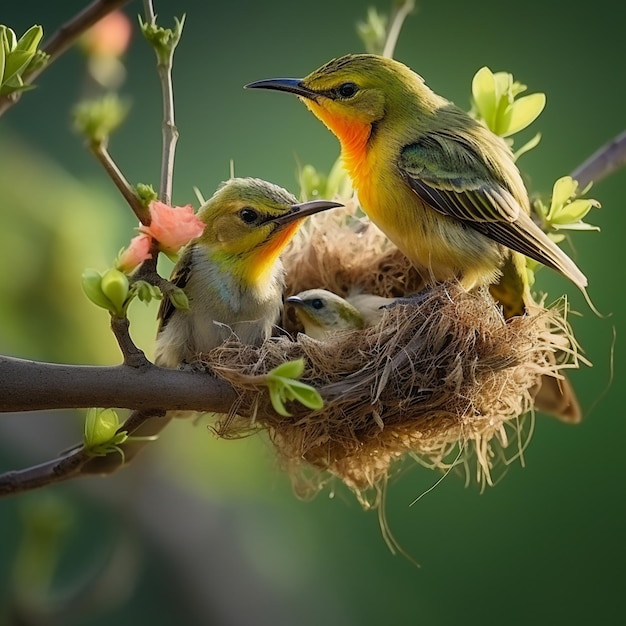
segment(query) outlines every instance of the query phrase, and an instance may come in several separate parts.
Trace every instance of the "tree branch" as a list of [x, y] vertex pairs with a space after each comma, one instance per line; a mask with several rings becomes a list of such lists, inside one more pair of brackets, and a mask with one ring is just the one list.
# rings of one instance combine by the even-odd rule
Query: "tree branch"
[[116, 164], [108, 151], [107, 147], [102, 141], [93, 141], [89, 143], [89, 148], [103, 167], [109, 177], [123, 196], [141, 224], [149, 225], [150, 221], [150, 214], [148, 210], [142, 203], [130, 184]]
[[236, 393], [227, 383], [204, 372], [175, 370], [158, 367], [148, 362], [145, 366], [131, 367], [127, 365], [109, 366], [87, 366], [46, 363], [4, 356], [0, 356], [0, 412], [17, 412], [69, 408], [110, 407], [134, 409], [149, 409], [203, 411], [227, 413], [237, 397]]
[[600, 148], [581, 164], [570, 174], [579, 184], [579, 189], [584, 189], [590, 182], [597, 183], [622, 167], [626, 165], [626, 130], [608, 142]]
[[[58, 29], [45, 43], [42, 48], [43, 52], [47, 53], [50, 57], [47, 64], [25, 77], [25, 84], [30, 84], [60, 56], [87, 30], [111, 11], [126, 4], [129, 0], [95, 0]], [[20, 99], [23, 92], [18, 92], [10, 95], [0, 97], [0, 116]]]

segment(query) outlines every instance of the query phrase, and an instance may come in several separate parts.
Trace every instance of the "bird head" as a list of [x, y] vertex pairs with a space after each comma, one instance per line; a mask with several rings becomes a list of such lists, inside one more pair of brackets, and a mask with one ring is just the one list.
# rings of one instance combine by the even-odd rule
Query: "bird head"
[[322, 289], [310, 289], [288, 298], [286, 302], [294, 306], [298, 318], [304, 327], [306, 334], [317, 339], [325, 339], [329, 332], [343, 330], [355, 330], [363, 328], [365, 324], [363, 318], [357, 309], [344, 299], [332, 292]]
[[208, 248], [211, 257], [234, 273], [240, 274], [247, 283], [254, 283], [264, 279], [271, 270], [282, 251], [293, 237], [305, 217], [331, 208], [344, 206], [338, 203], [322, 200], [300, 203], [287, 191], [269, 182], [252, 178], [234, 178], [223, 183], [212, 197], [197, 213], [206, 226], [198, 241]]
[[296, 94], [305, 104], [346, 146], [355, 141], [361, 143], [369, 138], [373, 125], [401, 112], [406, 113], [406, 106], [412, 103], [423, 101], [425, 111], [432, 108], [430, 100], [438, 98], [423, 84], [423, 79], [399, 61], [371, 54], [357, 54], [331, 60], [302, 79], [286, 78], [267, 79], [247, 84], [246, 88], [277, 90]]

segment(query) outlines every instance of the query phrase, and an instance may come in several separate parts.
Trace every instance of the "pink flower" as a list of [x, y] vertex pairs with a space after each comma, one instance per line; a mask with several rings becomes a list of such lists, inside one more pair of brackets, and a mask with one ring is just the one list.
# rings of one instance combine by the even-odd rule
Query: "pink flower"
[[132, 26], [130, 21], [126, 14], [119, 10], [115, 10], [102, 18], [92, 27], [84, 33], [81, 39], [81, 45], [89, 55], [104, 57], [120, 57], [126, 50], [129, 44], [132, 32]]
[[201, 235], [204, 230], [205, 224], [194, 213], [193, 207], [189, 205], [181, 207], [171, 207], [159, 201], [152, 201], [149, 207], [151, 218], [150, 226], [141, 226], [140, 231], [154, 238], [159, 244], [159, 249], [168, 254], [174, 254], [191, 240]]
[[131, 273], [134, 269], [146, 260], [152, 257], [150, 250], [152, 239], [148, 234], [142, 233], [132, 239], [129, 245], [120, 255], [116, 263], [117, 269], [127, 274]]

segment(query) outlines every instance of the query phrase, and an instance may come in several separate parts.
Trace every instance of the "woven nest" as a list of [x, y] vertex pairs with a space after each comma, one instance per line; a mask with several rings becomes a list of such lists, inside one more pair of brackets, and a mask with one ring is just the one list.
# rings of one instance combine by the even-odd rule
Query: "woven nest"
[[[239, 392], [239, 399], [229, 415], [220, 417], [214, 428], [221, 437], [234, 438], [266, 430], [300, 495], [316, 491], [330, 475], [340, 478], [367, 505], [369, 494], [379, 493], [396, 461], [409, 455], [435, 467], [448, 468], [451, 463], [475, 458], [478, 477], [489, 483], [495, 459], [509, 444], [510, 432], [520, 435], [520, 417], [533, 409], [533, 392], [541, 375], [559, 376], [558, 369], [574, 365], [556, 362], [555, 353], [575, 356], [574, 343], [561, 306], [548, 309], [539, 306], [533, 314], [506, 320], [486, 289], [467, 294], [457, 284], [447, 283], [423, 290], [420, 302], [398, 305], [385, 311], [378, 325], [363, 330], [337, 332], [330, 341], [320, 342], [298, 332], [297, 322], [287, 309], [283, 325], [291, 334], [275, 337], [256, 348], [229, 341], [204, 356], [204, 361], [218, 375], [229, 381]], [[282, 258], [287, 271], [287, 296], [309, 288], [323, 287], [344, 296], [356, 289], [388, 297], [405, 296], [423, 287], [419, 276], [400, 252], [365, 218], [357, 218], [355, 206], [318, 215], [308, 223]], [[291, 402], [291, 419], [275, 414], [261, 376], [284, 361], [304, 358], [307, 367], [301, 380], [317, 387], [325, 401], [322, 409], [313, 411]]]

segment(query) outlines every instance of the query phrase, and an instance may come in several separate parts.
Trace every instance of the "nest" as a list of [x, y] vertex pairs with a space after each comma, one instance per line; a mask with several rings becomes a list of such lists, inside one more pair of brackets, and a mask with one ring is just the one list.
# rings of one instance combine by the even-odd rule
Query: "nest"
[[[399, 460], [410, 455], [432, 467], [449, 468], [452, 464], [474, 458], [478, 478], [489, 483], [496, 458], [515, 439], [517, 452], [523, 445], [519, 418], [533, 409], [533, 394], [542, 375], [559, 377], [559, 369], [573, 364], [557, 363], [556, 353], [576, 356], [563, 305], [547, 309], [540, 306], [531, 314], [506, 320], [486, 288], [469, 294], [453, 282], [422, 290], [420, 300], [386, 309], [378, 325], [363, 330], [336, 332], [330, 341], [320, 342], [298, 332], [297, 322], [287, 309], [283, 325], [290, 333], [270, 339], [258, 348], [228, 341], [203, 357], [213, 372], [229, 381], [239, 392], [239, 398], [229, 415], [219, 418], [214, 428], [221, 437], [234, 438], [266, 430], [299, 494], [308, 495], [321, 487], [329, 476], [339, 477], [367, 505], [369, 494], [378, 493]], [[423, 288], [421, 279], [404, 256], [365, 218], [356, 216], [356, 207], [314, 216], [282, 258], [287, 271], [287, 296], [308, 288], [323, 287], [344, 296], [356, 290], [388, 297], [406, 296]], [[303, 358], [307, 366], [302, 381], [317, 387], [325, 401], [322, 409], [313, 411], [291, 402], [291, 419], [276, 414], [261, 380], [264, 374], [284, 361]]]

